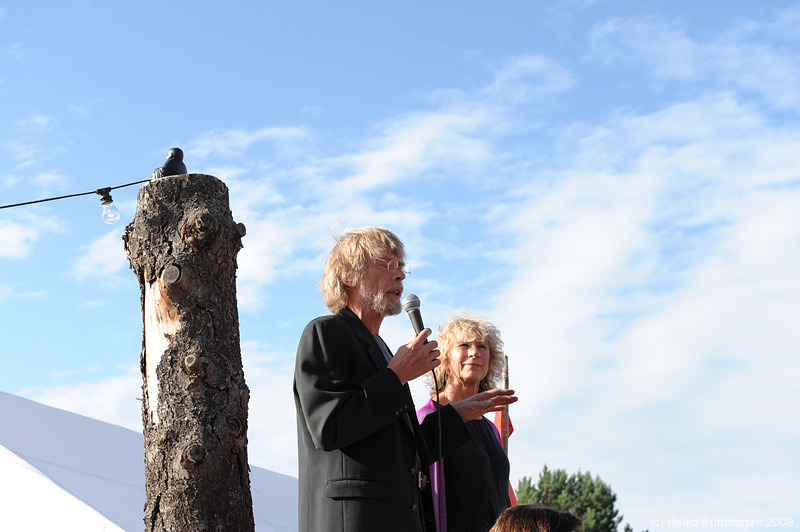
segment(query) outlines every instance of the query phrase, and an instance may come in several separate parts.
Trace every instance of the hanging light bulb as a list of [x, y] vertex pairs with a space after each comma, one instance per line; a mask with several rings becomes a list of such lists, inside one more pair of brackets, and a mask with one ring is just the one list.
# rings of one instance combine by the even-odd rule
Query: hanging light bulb
[[101, 203], [103, 206], [102, 218], [105, 223], [110, 224], [117, 223], [121, 218], [120, 212], [113, 202], [110, 192], [111, 187], [96, 190], [97, 194], [101, 196]]
[[120, 219], [121, 215], [119, 209], [112, 203], [103, 206], [103, 210], [102, 217], [103, 221], [108, 224], [112, 224], [117, 223]]

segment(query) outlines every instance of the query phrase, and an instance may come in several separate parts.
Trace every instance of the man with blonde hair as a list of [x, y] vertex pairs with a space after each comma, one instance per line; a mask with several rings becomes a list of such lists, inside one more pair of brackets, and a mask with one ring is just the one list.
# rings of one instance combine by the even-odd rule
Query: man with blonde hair
[[441, 433], [433, 421], [419, 425], [407, 383], [439, 365], [437, 342], [425, 342], [432, 331], [425, 329], [393, 355], [378, 333], [384, 318], [401, 312], [401, 298], [406, 274], [403, 243], [387, 229], [363, 228], [340, 235], [327, 260], [320, 287], [326, 305], [333, 314], [312, 320], [303, 332], [298, 348], [294, 380], [294, 393], [297, 415], [299, 462], [299, 531], [348, 532], [371, 531], [406, 532], [436, 530], [432, 499], [428, 481], [429, 465], [441, 456], [470, 438], [463, 423], [516, 400], [512, 391], [492, 390], [440, 409]]

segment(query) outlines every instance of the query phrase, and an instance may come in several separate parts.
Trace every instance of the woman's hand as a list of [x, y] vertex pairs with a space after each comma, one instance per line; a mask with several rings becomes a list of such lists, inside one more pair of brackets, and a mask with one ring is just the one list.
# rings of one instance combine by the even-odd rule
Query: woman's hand
[[507, 405], [515, 402], [519, 399], [514, 395], [514, 390], [494, 389], [488, 391], [479, 393], [464, 400], [452, 403], [452, 405], [464, 422], [472, 420], [478, 419], [488, 412], [500, 411]]

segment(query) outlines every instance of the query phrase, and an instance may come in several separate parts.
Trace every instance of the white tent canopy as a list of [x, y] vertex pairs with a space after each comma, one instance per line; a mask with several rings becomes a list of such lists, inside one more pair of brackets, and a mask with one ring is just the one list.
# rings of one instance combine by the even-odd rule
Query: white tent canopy
[[[143, 438], [140, 433], [0, 392], [0, 526], [1, 530], [18, 531], [100, 532], [139, 531], [144, 530], [143, 513], [145, 489]], [[251, 466], [251, 480], [256, 530], [260, 532], [285, 532], [297, 530], [297, 478]]]

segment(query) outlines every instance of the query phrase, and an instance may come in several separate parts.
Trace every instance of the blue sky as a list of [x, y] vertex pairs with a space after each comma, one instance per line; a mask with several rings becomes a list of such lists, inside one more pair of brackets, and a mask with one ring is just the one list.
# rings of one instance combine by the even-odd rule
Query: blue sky
[[[426, 323], [434, 328], [458, 310], [469, 310], [499, 326], [510, 358], [510, 381], [521, 399], [511, 411], [517, 431], [511, 441], [512, 481], [539, 474], [543, 466], [598, 474], [618, 494], [618, 509], [636, 530], [670, 528], [670, 520], [800, 518], [799, 397], [800, 292], [800, 11], [795, 2], [637, 2], [576, 0], [555, 2], [338, 2], [136, 2], [0, 2], [0, 205], [83, 192], [147, 179], [173, 146], [182, 147], [189, 172], [215, 175], [229, 186], [233, 216], [248, 227], [238, 269], [238, 296], [246, 377], [250, 390], [250, 462], [279, 472], [297, 475], [291, 378], [297, 341], [306, 322], [326, 312], [316, 288], [334, 232], [373, 224], [391, 229], [405, 241], [410, 270], [405, 292], [419, 294]], [[103, 224], [96, 194], [0, 211], [0, 390], [140, 430], [142, 321], [139, 288], [122, 248], [121, 235], [135, 214], [138, 185], [111, 191], [123, 218], [115, 227]], [[413, 335], [404, 315], [385, 321], [381, 334], [396, 347]], [[423, 379], [413, 385], [418, 403], [426, 399]]]

